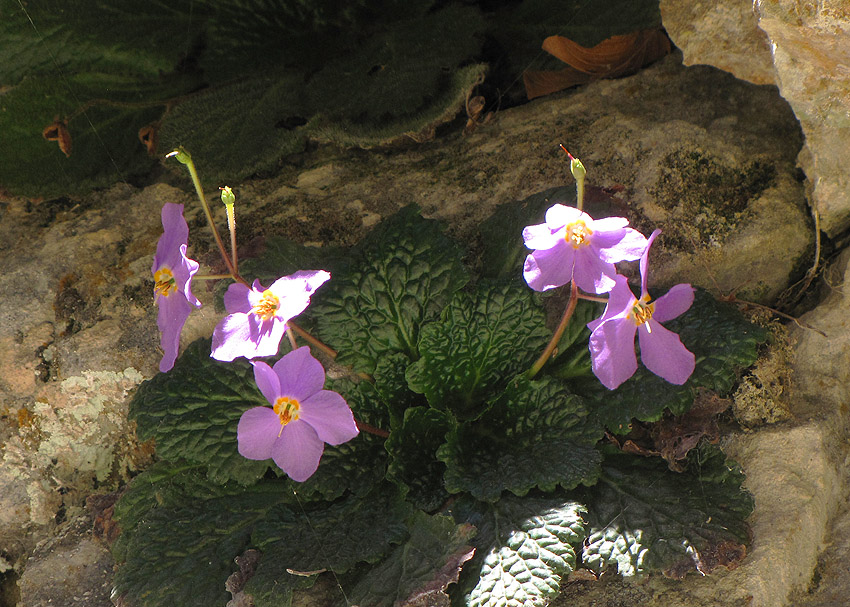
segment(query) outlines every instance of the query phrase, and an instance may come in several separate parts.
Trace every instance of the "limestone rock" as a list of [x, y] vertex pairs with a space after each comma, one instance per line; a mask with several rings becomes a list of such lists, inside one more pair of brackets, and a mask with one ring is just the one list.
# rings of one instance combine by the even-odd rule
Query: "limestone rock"
[[687, 2], [680, 0], [661, 0], [660, 7], [664, 27], [673, 42], [682, 52], [685, 65], [710, 65], [728, 72], [743, 80], [758, 84], [776, 84], [769, 41], [763, 31], [758, 28], [758, 20], [753, 10], [753, 0], [695, 0]]
[[850, 5], [844, 0], [831, 0], [815, 3], [792, 0], [758, 0], [756, 4], [759, 17], [759, 26], [770, 38], [779, 88], [782, 95], [792, 106], [806, 136], [806, 151], [800, 157], [800, 163], [813, 184], [812, 200], [822, 218], [821, 228], [833, 237], [850, 226], [850, 181], [847, 176], [848, 154], [850, 135]]

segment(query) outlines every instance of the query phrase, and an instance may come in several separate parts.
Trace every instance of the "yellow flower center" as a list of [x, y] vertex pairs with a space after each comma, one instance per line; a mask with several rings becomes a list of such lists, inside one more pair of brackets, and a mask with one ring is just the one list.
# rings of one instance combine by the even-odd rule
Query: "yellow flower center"
[[583, 220], [578, 220], [574, 222], [566, 225], [565, 241], [575, 249], [577, 249], [582, 246], [589, 244], [589, 238], [594, 232], [588, 228]]
[[274, 412], [278, 415], [281, 425], [281, 431], [288, 424], [299, 419], [300, 415], [300, 403], [295, 399], [288, 397], [278, 397], [273, 406]]
[[275, 317], [276, 313], [280, 306], [280, 299], [269, 290], [265, 290], [262, 295], [259, 302], [252, 307], [252, 312], [258, 316], [261, 320], [266, 321], [270, 320]]
[[632, 306], [632, 310], [629, 316], [630, 316], [637, 326], [642, 325], [646, 325], [647, 331], [652, 332], [648, 321], [652, 318], [654, 311], [654, 303], [649, 303], [650, 299], [649, 295], [645, 295], [639, 300], [635, 300]]
[[167, 297], [177, 290], [176, 282], [172, 272], [169, 268], [163, 267], [156, 271], [154, 275], [155, 284], [154, 291], [155, 297], [156, 295]]

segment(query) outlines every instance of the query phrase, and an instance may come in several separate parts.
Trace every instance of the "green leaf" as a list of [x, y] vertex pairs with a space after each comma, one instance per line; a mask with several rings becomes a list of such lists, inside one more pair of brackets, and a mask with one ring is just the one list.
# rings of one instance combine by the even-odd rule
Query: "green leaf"
[[359, 581], [348, 594], [348, 604], [361, 605], [372, 607], [412, 607], [425, 604], [432, 605], [448, 605], [448, 597], [445, 592], [447, 586], [456, 581], [461, 568], [465, 562], [471, 558], [474, 550], [467, 542], [475, 535], [475, 528], [468, 524], [456, 525], [451, 518], [443, 515], [429, 516], [421, 512], [415, 512], [410, 523], [410, 537], [404, 544], [398, 547], [381, 563]]
[[690, 409], [699, 388], [705, 388], [722, 396], [729, 393], [736, 384], [741, 371], [754, 363], [758, 354], [758, 346], [766, 341], [767, 333], [764, 329], [747, 321], [732, 305], [718, 301], [707, 292], [698, 288], [691, 308], [682, 316], [664, 323], [665, 327], [679, 335], [682, 342], [696, 357], [695, 372], [682, 387], [672, 384], [653, 374], [641, 364], [633, 377], [612, 392], [597, 383], [587, 393], [595, 402], [601, 423], [613, 431], [625, 433], [632, 417], [642, 421], [658, 421], [667, 408], [676, 416]]
[[523, 498], [507, 497], [494, 504], [488, 505], [461, 500], [456, 506], [456, 518], [472, 522], [479, 530], [475, 543], [477, 551], [475, 558], [464, 570], [465, 588], [473, 587], [466, 595], [464, 604], [468, 607], [514, 607], [543, 606], [560, 593], [560, 581], [576, 568], [576, 552], [585, 538], [584, 507], [577, 503], [555, 498]]
[[417, 407], [405, 410], [404, 418], [399, 428], [394, 429], [386, 443], [386, 448], [392, 458], [386, 477], [408, 488], [407, 499], [420, 508], [426, 511], [434, 511], [450, 497], [443, 484], [444, 464], [435, 458], [438, 447], [445, 442], [447, 434], [456, 424], [449, 414], [426, 407]]
[[426, 405], [426, 401], [422, 396], [411, 391], [408, 386], [406, 376], [406, 370], [411, 362], [407, 355], [400, 353], [393, 353], [382, 357], [377, 363], [375, 370], [372, 375], [375, 382], [375, 387], [382, 401], [387, 405], [390, 415], [391, 427], [395, 428], [402, 423], [405, 413], [409, 408]]
[[380, 224], [367, 238], [359, 249], [349, 271], [333, 280], [314, 297], [311, 313], [317, 320], [318, 337], [339, 351], [337, 362], [353, 366], [357, 371], [372, 373], [382, 356], [400, 352], [414, 359], [418, 358], [419, 329], [425, 323], [436, 318], [454, 291], [463, 286], [467, 280], [467, 274], [460, 261], [461, 253], [457, 245], [444, 236], [438, 222], [421, 218], [418, 207], [410, 205]]
[[532, 292], [517, 285], [501, 285], [480, 283], [469, 291], [457, 293], [444, 312], [440, 321], [423, 326], [419, 346], [421, 358], [407, 369], [407, 381], [412, 390], [425, 395], [432, 407], [450, 411], [460, 420], [477, 418], [484, 410], [483, 402], [495, 391], [501, 390], [514, 375], [529, 368], [545, 346], [551, 334], [544, 326], [544, 315]]
[[130, 403], [129, 416], [137, 422], [137, 432], [143, 441], [154, 437], [159, 458], [176, 462], [187, 462], [205, 466], [210, 479], [222, 483], [233, 480], [243, 484], [250, 484], [264, 475], [270, 462], [248, 460], [237, 453], [237, 426], [242, 413], [252, 407], [269, 405], [254, 383], [253, 370], [249, 363], [239, 360], [229, 363], [218, 362], [210, 357], [210, 340], [203, 339], [192, 343], [180, 357], [171, 371], [159, 374], [142, 384]]
[[[282, 491], [284, 485], [280, 482], [259, 483], [246, 490], [234, 483], [226, 487], [211, 483], [200, 474], [178, 474], [158, 480], [149, 476], [145, 482], [134, 482], [116, 507], [115, 513], [122, 530], [120, 550], [116, 554], [116, 559], [122, 560], [114, 580], [116, 596], [127, 596], [132, 603], [155, 607], [169, 607], [175, 605], [190, 607], [223, 604], [229, 599], [223, 583], [235, 568], [234, 558], [247, 548], [254, 525], [275, 509], [288, 509], [285, 503], [292, 500], [292, 494]], [[189, 480], [188, 486], [175, 488], [173, 484]], [[122, 505], [128, 497], [134, 505], [128, 508]], [[143, 504], [151, 507], [142, 513], [140, 508]], [[142, 492], [142, 496], [134, 497], [135, 492]]]
[[332, 570], [336, 573], [344, 573], [359, 562], [376, 563], [388, 550], [390, 545], [402, 542], [408, 534], [404, 521], [412, 512], [411, 507], [401, 498], [398, 489], [386, 482], [365, 496], [352, 496], [344, 501], [298, 513], [292, 509], [277, 508], [268, 512], [254, 527], [251, 544], [265, 553], [264, 559], [273, 560], [288, 568], [298, 571]]
[[[212, 185], [231, 183], [242, 180], [259, 172], [267, 172], [276, 167], [283, 156], [303, 151], [308, 136], [303, 126], [311, 114], [301, 101], [303, 94], [302, 75], [295, 73], [278, 73], [255, 76], [205, 90], [178, 104], [164, 117], [159, 132], [159, 151], [166, 153], [182, 145], [191, 153], [203, 182]], [[177, 163], [170, 165], [182, 174], [186, 169]]]
[[590, 532], [582, 556], [585, 565], [599, 571], [612, 568], [625, 577], [662, 569], [668, 576], [679, 577], [696, 567], [706, 575], [717, 565], [733, 565], [744, 556], [750, 535], [746, 519], [752, 511], [753, 499], [741, 487], [743, 476], [736, 464], [727, 461], [719, 448], [704, 443], [689, 454], [687, 471], [682, 474], [671, 472], [661, 458], [643, 458], [622, 454], [606, 457], [599, 483], [586, 490]]
[[445, 480], [447, 490], [452, 493], [467, 491], [479, 500], [496, 501], [505, 489], [521, 497], [534, 487], [551, 492], [559, 485], [566, 489], [594, 482], [599, 472], [601, 456], [594, 446], [604, 433], [589, 413], [581, 397], [571, 394], [561, 382], [550, 378], [534, 382], [520, 378], [513, 381], [482, 418], [460, 426], [449, 434], [447, 443], [439, 449], [436, 456], [447, 465]]

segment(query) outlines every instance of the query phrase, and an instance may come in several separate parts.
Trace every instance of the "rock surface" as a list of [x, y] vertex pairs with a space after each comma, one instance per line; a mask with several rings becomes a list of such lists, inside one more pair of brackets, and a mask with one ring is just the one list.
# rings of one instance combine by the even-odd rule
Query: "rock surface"
[[764, 32], [758, 28], [758, 19], [755, 13], [752, 0], [694, 0], [688, 3], [677, 0], [660, 0], [662, 21], [669, 36], [682, 52], [684, 65], [710, 65], [730, 73], [740, 79], [757, 84], [776, 84], [776, 80], [769, 41]]

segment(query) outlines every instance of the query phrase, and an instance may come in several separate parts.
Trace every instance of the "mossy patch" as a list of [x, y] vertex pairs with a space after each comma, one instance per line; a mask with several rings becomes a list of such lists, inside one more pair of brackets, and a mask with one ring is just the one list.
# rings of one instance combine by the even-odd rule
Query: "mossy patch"
[[[665, 244], [674, 251], [692, 251], [696, 243], [719, 245], [732, 230], [751, 216], [750, 203], [775, 183], [777, 172], [775, 166], [762, 160], [755, 159], [744, 165], [732, 165], [710, 153], [699, 150], [678, 149], [667, 155], [660, 163], [660, 174], [654, 186], [648, 190], [657, 205], [668, 212], [668, 219], [665, 223]], [[646, 229], [651, 223], [644, 219], [645, 227], [638, 222], [638, 227]]]

